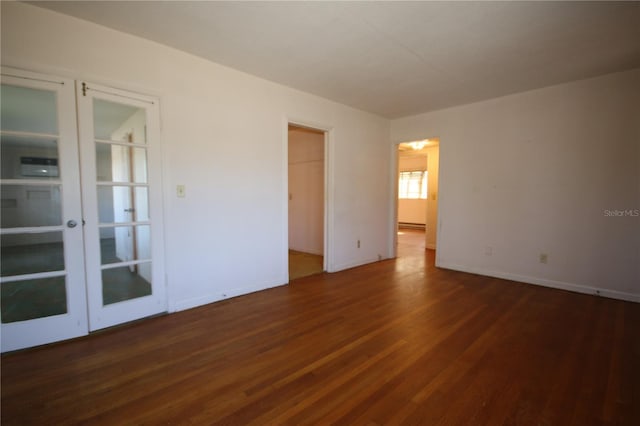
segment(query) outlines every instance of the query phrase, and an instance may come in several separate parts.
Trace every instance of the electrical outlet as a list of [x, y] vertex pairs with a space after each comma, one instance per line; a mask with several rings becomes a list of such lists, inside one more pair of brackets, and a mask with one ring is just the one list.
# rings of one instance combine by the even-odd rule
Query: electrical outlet
[[357, 241], [357, 248], [359, 249], [361, 245], [361, 243], [359, 239]]
[[539, 262], [542, 264], [547, 264], [548, 262], [548, 254], [546, 253], [540, 253], [539, 258]]
[[177, 185], [176, 189], [177, 195], [177, 197], [184, 198], [186, 195], [186, 190], [185, 185], [179, 184], [181, 185]]

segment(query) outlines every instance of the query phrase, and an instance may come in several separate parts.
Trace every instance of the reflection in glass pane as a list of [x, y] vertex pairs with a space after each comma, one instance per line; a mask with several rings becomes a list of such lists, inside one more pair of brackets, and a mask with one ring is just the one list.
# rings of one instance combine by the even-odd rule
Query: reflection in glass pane
[[1, 179], [59, 179], [58, 154], [57, 138], [43, 138], [2, 134], [0, 141], [1, 175]]
[[107, 305], [132, 299], [147, 296], [152, 294], [151, 283], [151, 262], [135, 265], [102, 270], [102, 283], [103, 305]]
[[60, 185], [52, 185], [48, 186], [40, 185], [2, 185], [1, 190], [1, 228], [27, 227], [42, 226], [57, 226], [62, 224], [60, 189]]
[[115, 145], [102, 143], [96, 143], [97, 181], [108, 182], [147, 183], [147, 171], [146, 148], [136, 148], [119, 145]]
[[110, 144], [96, 143], [96, 173], [97, 181], [104, 182], [108, 182], [112, 181], [113, 174], [112, 167], [112, 160], [111, 145]]
[[62, 231], [56, 232], [34, 233], [29, 233], [2, 235], [1, 240], [0, 264], [1, 276], [9, 276], [43, 272], [57, 271], [61, 271], [65, 269], [63, 246], [63, 238]]
[[99, 219], [100, 223], [120, 223], [140, 221], [145, 221], [149, 220], [148, 204], [148, 187], [106, 186], [98, 186], [98, 201]]
[[146, 143], [146, 114], [144, 109], [131, 106], [98, 99], [94, 99], [93, 103], [94, 123], [94, 135], [96, 139], [104, 139], [108, 140], [130, 142], [140, 144]]
[[2, 312], [1, 319], [2, 323], [8, 323], [28, 320], [56, 315], [65, 314], [67, 311], [67, 302], [65, 280], [64, 276], [57, 277], [11, 282], [1, 284], [1, 306]]
[[3, 100], [0, 104], [0, 118], [3, 131], [16, 131], [37, 133], [54, 134], [58, 134], [56, 102], [56, 96], [55, 92], [37, 89], [1, 84], [0, 98]]
[[138, 260], [151, 259], [150, 242], [150, 226], [146, 225], [135, 226], [104, 228], [101, 229], [101, 264], [108, 264]]
[[148, 221], [150, 217], [149, 215], [148, 198], [148, 187], [134, 187], [135, 204], [135, 208], [136, 216], [135, 214], [136, 221]]

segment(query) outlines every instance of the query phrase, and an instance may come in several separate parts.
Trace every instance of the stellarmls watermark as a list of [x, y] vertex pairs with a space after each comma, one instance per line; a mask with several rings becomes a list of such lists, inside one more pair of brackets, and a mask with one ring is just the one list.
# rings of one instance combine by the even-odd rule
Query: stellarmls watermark
[[606, 208], [603, 212], [605, 217], [640, 217], [640, 209], [622, 209], [624, 210], [617, 209], [611, 210], [607, 209]]

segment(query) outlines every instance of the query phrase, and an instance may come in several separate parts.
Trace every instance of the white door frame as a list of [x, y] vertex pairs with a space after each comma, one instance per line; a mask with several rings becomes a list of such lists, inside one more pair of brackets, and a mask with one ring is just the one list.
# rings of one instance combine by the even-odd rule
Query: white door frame
[[333, 163], [332, 159], [333, 147], [333, 127], [331, 126], [307, 120], [289, 117], [285, 117], [283, 121], [283, 181], [284, 185], [283, 200], [284, 221], [283, 222], [283, 257], [284, 261], [283, 274], [286, 278], [285, 282], [289, 283], [288, 260], [288, 250], [289, 244], [288, 233], [289, 217], [288, 213], [289, 199], [288, 174], [289, 170], [288, 159], [288, 133], [289, 125], [303, 127], [323, 132], [324, 136], [324, 198], [323, 207], [324, 211], [323, 238], [323, 270], [329, 272], [334, 272], [334, 260], [331, 256], [333, 255], [333, 201], [334, 194], [333, 177]]
[[400, 142], [393, 142], [390, 147], [390, 155], [391, 163], [390, 172], [392, 201], [389, 206], [389, 216], [391, 219], [388, 229], [388, 235], [391, 246], [389, 252], [389, 258], [393, 258], [397, 257], [397, 249], [398, 239], [397, 235], [398, 231], [398, 209], [399, 203], [398, 199], [399, 163], [399, 158], [398, 151]]
[[[393, 198], [390, 208], [389, 216], [391, 220], [388, 227], [389, 239], [392, 243], [390, 249], [390, 258], [397, 258], [397, 243], [398, 221], [398, 192], [399, 170], [399, 145], [408, 141], [406, 140], [392, 142], [391, 147], [390, 159], [391, 159], [390, 175], [392, 191], [391, 193]], [[442, 140], [438, 137], [439, 141], [438, 164], [438, 199], [437, 214], [436, 247], [440, 246], [441, 237], [442, 221], [440, 202], [441, 198], [440, 193], [441, 184], [440, 180], [441, 174], [441, 160]], [[439, 251], [436, 249], [436, 254], [435, 265], [439, 266]], [[416, 138], [411, 140], [418, 140], [421, 138]], [[435, 135], [430, 138], [436, 138]]]

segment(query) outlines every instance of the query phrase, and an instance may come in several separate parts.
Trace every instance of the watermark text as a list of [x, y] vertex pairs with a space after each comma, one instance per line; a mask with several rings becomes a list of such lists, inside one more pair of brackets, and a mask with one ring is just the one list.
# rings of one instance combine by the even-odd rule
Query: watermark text
[[640, 217], [640, 209], [614, 209], [610, 210], [606, 208], [603, 212], [605, 217]]

